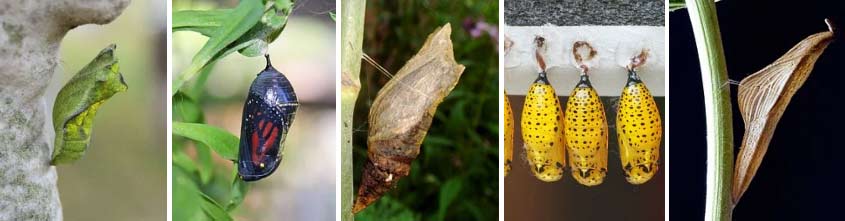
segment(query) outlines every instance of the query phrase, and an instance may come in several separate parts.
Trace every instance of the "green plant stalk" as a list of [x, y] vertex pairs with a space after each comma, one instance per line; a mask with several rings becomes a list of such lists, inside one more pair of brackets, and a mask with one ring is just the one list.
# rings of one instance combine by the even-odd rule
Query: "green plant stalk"
[[354, 215], [352, 212], [354, 188], [353, 179], [353, 146], [352, 142], [353, 122], [353, 114], [355, 105], [360, 89], [360, 79], [359, 77], [361, 66], [364, 20], [366, 5], [366, 1], [362, 0], [342, 0], [341, 23], [341, 117], [342, 122], [341, 135], [342, 140], [341, 149], [341, 220], [346, 221], [354, 220]]
[[731, 220], [732, 215], [731, 190], [731, 183], [733, 168], [733, 148], [732, 115], [730, 95], [730, 88], [726, 87], [728, 80], [727, 70], [715, 6], [713, 0], [685, 0], [687, 5], [692, 25], [701, 68], [705, 107], [707, 135], [707, 155], [705, 221], [714, 220]]

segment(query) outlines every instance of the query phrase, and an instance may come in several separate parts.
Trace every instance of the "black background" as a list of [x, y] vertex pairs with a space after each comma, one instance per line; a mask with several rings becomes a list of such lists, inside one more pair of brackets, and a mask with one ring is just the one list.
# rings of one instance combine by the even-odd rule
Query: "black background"
[[[842, 219], [841, 213], [845, 188], [842, 182], [845, 151], [845, 128], [845, 105], [845, 48], [845, 35], [839, 35], [821, 56], [807, 81], [792, 99], [777, 128], [766, 156], [749, 188], [735, 209], [734, 220], [819, 220]], [[670, 13], [670, 132], [671, 136], [670, 167], [670, 219], [675, 220], [700, 220], [704, 215], [706, 151], [704, 111], [701, 78], [689, 19], [686, 9]], [[771, 63], [808, 35], [828, 30], [822, 19], [830, 17], [839, 23], [841, 31], [845, 31], [845, 1], [786, 1], [782, 3], [766, 1], [728, 0], [717, 3], [718, 12], [730, 79], [738, 81]], [[744, 125], [735, 104], [733, 108], [734, 144], [740, 144]], [[732, 97], [735, 103], [737, 86], [730, 85]]]

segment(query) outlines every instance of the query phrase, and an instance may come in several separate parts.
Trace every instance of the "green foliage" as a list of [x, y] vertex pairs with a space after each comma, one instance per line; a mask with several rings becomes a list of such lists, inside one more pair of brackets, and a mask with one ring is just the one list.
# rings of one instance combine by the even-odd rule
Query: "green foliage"
[[[438, 108], [431, 127], [422, 145], [420, 155], [413, 161], [410, 175], [400, 180], [396, 188], [355, 216], [356, 220], [495, 220], [498, 215], [498, 71], [497, 40], [487, 33], [474, 37], [469, 32], [470, 24], [481, 22], [494, 26], [498, 23], [498, 6], [496, 2], [484, 4], [468, 1], [370, 1], [367, 7], [367, 17], [365, 27], [364, 52], [392, 72], [398, 71], [410, 57], [418, 51], [428, 34], [437, 27], [450, 22], [453, 28], [452, 38], [456, 60], [467, 67], [457, 86]], [[366, 161], [367, 119], [369, 108], [378, 91], [389, 79], [371, 66], [364, 65], [361, 77], [363, 87], [355, 112], [354, 156], [355, 182], [359, 184], [362, 165]]]
[[191, 64], [174, 79], [172, 87], [174, 95], [182, 87], [185, 82], [191, 79], [209, 64], [235, 51], [239, 51], [242, 55], [251, 57], [263, 55], [268, 45], [275, 40], [284, 28], [287, 22], [287, 18], [293, 7], [293, 0], [283, 0], [265, 1], [264, 5], [260, 0], [242, 0], [236, 8], [229, 9], [198, 11], [193, 10], [175, 11], [173, 15], [173, 31], [194, 31], [209, 37], [208, 41], [193, 58]]
[[217, 154], [226, 159], [233, 160], [237, 160], [238, 149], [237, 149], [239, 142], [238, 138], [225, 130], [212, 126], [206, 124], [194, 123], [172, 122], [172, 130], [173, 134], [188, 138], [206, 145], [212, 148]]
[[74, 76], [59, 92], [53, 107], [53, 126], [56, 134], [51, 164], [71, 163], [81, 158], [84, 154], [90, 142], [94, 116], [102, 103], [117, 93], [125, 91], [129, 88], [124, 81], [119, 69], [118, 60], [113, 54], [116, 47], [113, 43], [104, 49], [87, 65]]
[[[243, 201], [249, 189], [248, 185], [237, 176], [237, 172], [229, 173], [227, 168], [214, 164], [212, 159], [215, 155], [227, 160], [237, 161], [239, 142], [238, 137], [225, 130], [205, 123], [205, 116], [201, 105], [206, 82], [216, 61], [236, 51], [245, 56], [252, 57], [262, 55], [266, 52], [268, 45], [276, 39], [284, 28], [293, 7], [293, 0], [241, 0], [237, 7], [230, 9], [192, 10], [173, 11], [173, 31], [192, 31], [207, 36], [208, 40], [192, 60], [188, 68], [182, 71], [172, 82], [173, 120], [173, 205], [178, 205], [179, 209], [174, 209], [173, 220], [232, 220], [231, 215]], [[184, 83], [196, 78], [191, 87], [183, 87]], [[196, 152], [193, 156], [187, 153], [192, 151]], [[187, 148], [188, 144], [193, 144], [193, 148]]]

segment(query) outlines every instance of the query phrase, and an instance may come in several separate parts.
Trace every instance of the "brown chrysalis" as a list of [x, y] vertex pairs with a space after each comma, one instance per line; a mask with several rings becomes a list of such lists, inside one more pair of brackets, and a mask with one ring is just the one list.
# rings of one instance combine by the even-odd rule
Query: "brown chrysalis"
[[732, 199], [735, 206], [748, 188], [758, 169], [766, 153], [776, 127], [786, 108], [793, 96], [806, 80], [814, 67], [816, 61], [835, 36], [833, 26], [829, 20], [825, 20], [828, 24], [829, 31], [817, 33], [807, 37], [774, 62], [761, 70], [747, 77], [740, 82], [738, 93], [738, 102], [740, 111], [745, 124], [745, 132], [734, 170], [732, 188]]
[[379, 198], [394, 186], [399, 179], [409, 174], [410, 164], [419, 154], [421, 144], [429, 128], [437, 107], [456, 85], [465, 67], [455, 61], [450, 37], [451, 31], [450, 24], [446, 24], [429, 35], [423, 46], [378, 93], [370, 109], [369, 118], [368, 151], [368, 160], [364, 165], [361, 181], [353, 209], [353, 213], [359, 212]]

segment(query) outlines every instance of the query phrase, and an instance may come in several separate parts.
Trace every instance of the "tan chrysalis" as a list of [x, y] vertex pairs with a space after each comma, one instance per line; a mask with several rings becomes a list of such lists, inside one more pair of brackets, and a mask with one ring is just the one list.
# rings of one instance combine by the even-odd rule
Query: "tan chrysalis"
[[745, 124], [745, 131], [741, 147], [737, 157], [733, 178], [732, 200], [735, 205], [748, 188], [758, 169], [765, 155], [777, 125], [792, 97], [808, 78], [818, 58], [834, 38], [834, 29], [830, 21], [826, 20], [830, 31], [817, 33], [807, 37], [771, 64], [741, 81], [738, 92], [738, 102], [740, 111]]
[[423, 46], [378, 93], [370, 109], [369, 118], [368, 151], [368, 160], [365, 162], [357, 195], [353, 209], [353, 213], [359, 212], [378, 199], [395, 185], [399, 179], [408, 175], [410, 171], [410, 165], [419, 153], [421, 144], [429, 128], [437, 107], [456, 85], [465, 67], [455, 61], [450, 37], [451, 31], [450, 24], [446, 24], [429, 35]]

